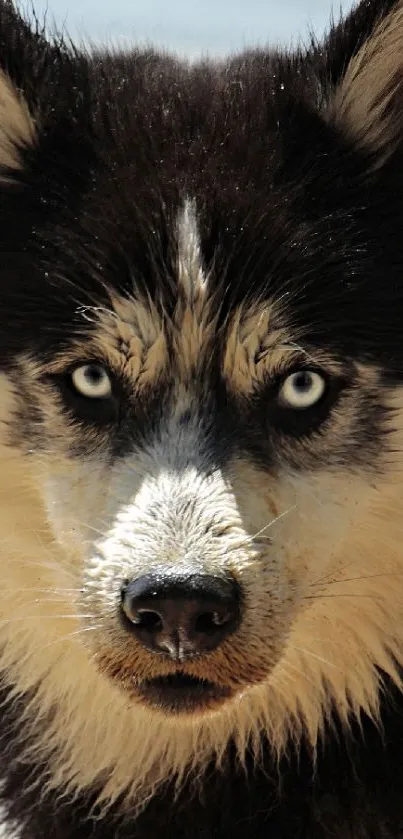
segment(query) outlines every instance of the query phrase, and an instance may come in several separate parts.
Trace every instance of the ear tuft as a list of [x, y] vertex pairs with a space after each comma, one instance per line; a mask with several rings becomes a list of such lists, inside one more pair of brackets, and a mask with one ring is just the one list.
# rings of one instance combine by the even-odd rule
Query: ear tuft
[[21, 147], [33, 145], [35, 138], [35, 124], [25, 101], [4, 72], [0, 71], [0, 167], [10, 169], [19, 169], [21, 165], [20, 153]]
[[349, 62], [343, 77], [334, 91], [328, 109], [328, 118], [360, 148], [374, 155], [375, 164], [378, 168], [391, 156], [403, 138], [403, 4], [401, 0], [393, 8], [375, 27], [372, 33]]

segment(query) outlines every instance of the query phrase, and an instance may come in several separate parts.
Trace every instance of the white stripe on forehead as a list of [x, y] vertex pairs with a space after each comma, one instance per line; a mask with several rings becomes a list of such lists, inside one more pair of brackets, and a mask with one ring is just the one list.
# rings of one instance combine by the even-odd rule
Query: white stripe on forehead
[[[203, 353], [212, 354], [209, 345], [214, 329], [214, 322], [207, 297], [207, 280], [203, 270], [195, 201], [186, 198], [178, 214], [175, 233], [177, 240], [177, 279], [179, 291], [175, 309], [171, 319], [164, 318], [151, 298], [144, 300], [134, 292], [130, 297], [122, 296], [110, 289], [110, 307], [92, 309], [92, 314], [99, 327], [94, 334], [96, 345], [114, 369], [123, 369], [137, 388], [147, 387], [163, 378], [167, 371], [179, 381], [187, 381], [197, 365], [203, 362]], [[188, 408], [189, 396], [178, 390], [178, 406], [174, 410], [180, 412]], [[175, 353], [171, 358], [168, 350], [168, 336]], [[77, 355], [82, 357], [82, 349], [78, 342]]]
[[186, 379], [193, 374], [194, 368], [202, 362], [204, 353], [209, 352], [209, 343], [214, 330], [214, 320], [208, 295], [208, 279], [203, 268], [195, 201], [186, 198], [178, 215], [177, 226], [177, 237], [178, 255], [177, 274], [179, 294], [173, 324], [173, 336], [179, 373]]
[[178, 281], [188, 303], [193, 303], [205, 294], [207, 284], [206, 277], [203, 270], [195, 200], [186, 198], [178, 215], [177, 232], [178, 254]]

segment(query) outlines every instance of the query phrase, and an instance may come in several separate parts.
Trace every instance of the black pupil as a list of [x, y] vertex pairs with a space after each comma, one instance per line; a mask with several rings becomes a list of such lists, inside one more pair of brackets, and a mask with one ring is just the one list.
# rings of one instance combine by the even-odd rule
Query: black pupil
[[104, 376], [104, 373], [102, 369], [94, 365], [86, 368], [85, 371], [85, 377], [90, 385], [97, 386], [102, 380]]
[[294, 380], [294, 386], [296, 390], [303, 394], [309, 391], [312, 387], [313, 380], [310, 372], [303, 371], [295, 375]]

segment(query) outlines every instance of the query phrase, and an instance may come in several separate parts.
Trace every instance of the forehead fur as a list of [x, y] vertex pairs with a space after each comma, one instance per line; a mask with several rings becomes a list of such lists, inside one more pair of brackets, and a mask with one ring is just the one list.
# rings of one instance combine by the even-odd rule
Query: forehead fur
[[[173, 311], [169, 313], [151, 298], [137, 293], [134, 284], [132, 294], [126, 297], [109, 290], [110, 304], [103, 307], [87, 307], [84, 313], [95, 326], [91, 339], [95, 354], [101, 349], [103, 358], [108, 359], [115, 370], [121, 368], [138, 388], [157, 383], [160, 378], [176, 372], [188, 376], [202, 365], [209, 350], [214, 323], [211, 302], [208, 293], [208, 279], [203, 268], [195, 203], [186, 198], [178, 213], [176, 227], [172, 233], [176, 240], [176, 262], [174, 273], [177, 285], [177, 298]], [[78, 341], [73, 353], [79, 357], [82, 350], [82, 342]]]
[[[166, 330], [162, 317], [150, 300], [148, 304], [134, 297], [125, 298], [111, 293], [110, 308], [95, 309], [90, 316], [94, 319], [95, 329], [93, 335], [93, 343], [95, 358], [101, 352], [103, 358], [117, 371], [121, 369], [137, 389], [156, 383], [168, 366], [168, 352]], [[78, 341], [76, 350], [77, 358], [82, 354], [82, 342]], [[65, 366], [65, 357], [61, 361]]]
[[255, 385], [262, 382], [264, 370], [268, 368], [274, 369], [279, 368], [284, 357], [289, 357], [289, 334], [282, 325], [274, 303], [268, 301], [265, 305], [249, 307], [239, 306], [230, 319], [223, 362], [223, 370], [224, 376], [232, 389], [246, 395], [252, 394]]
[[[337, 376], [342, 370], [341, 365], [326, 351], [316, 348], [308, 348], [292, 321], [293, 310], [287, 312], [287, 306], [282, 305], [280, 301], [272, 299], [263, 304], [238, 306], [229, 320], [225, 336], [225, 348], [223, 356], [223, 375], [232, 391], [245, 396], [251, 396], [255, 389], [263, 385], [267, 376], [274, 377], [284, 374], [298, 362], [305, 366], [320, 366]], [[367, 373], [369, 381], [371, 368], [363, 366], [360, 375]]]
[[[4, 66], [13, 68], [8, 85], [23, 93], [31, 120], [38, 112], [35, 146], [21, 152], [22, 170], [12, 185], [4, 185], [0, 213], [0, 252], [3, 276], [0, 350], [4, 365], [19, 350], [50, 354], [92, 330], [79, 313], [85, 307], [110, 308], [110, 297], [140, 300], [143, 314], [150, 311], [158, 339], [151, 366], [163, 364], [164, 320], [183, 324], [177, 332], [195, 359], [208, 321], [204, 297], [209, 297], [216, 327], [231, 319], [239, 306], [251, 309], [285, 298], [293, 337], [331, 351], [401, 369], [400, 258], [402, 247], [398, 197], [402, 167], [398, 166], [368, 176], [368, 161], [355, 137], [345, 129], [345, 114], [357, 114], [363, 89], [372, 90], [371, 78], [381, 79], [379, 97], [390, 87], [401, 19], [401, 3], [372, 0], [361, 5], [355, 15], [334, 29], [320, 51], [315, 47], [286, 54], [270, 51], [250, 52], [224, 62], [189, 65], [149, 51], [120, 54], [71, 52], [62, 42], [46, 42], [42, 33], [32, 32], [7, 3], [0, 5], [0, 27], [5, 43]], [[388, 308], [388, 329], [379, 330], [378, 313], [384, 311], [392, 294], [396, 305]], [[379, 112], [374, 99], [371, 120]], [[13, 108], [6, 106], [12, 126]]]

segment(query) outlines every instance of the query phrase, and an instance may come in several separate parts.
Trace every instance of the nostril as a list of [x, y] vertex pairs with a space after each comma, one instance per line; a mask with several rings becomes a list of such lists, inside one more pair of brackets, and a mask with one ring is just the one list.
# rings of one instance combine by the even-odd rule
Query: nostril
[[223, 613], [220, 613], [216, 611], [210, 611], [198, 615], [195, 622], [195, 631], [203, 634], [208, 633], [213, 633], [217, 631], [217, 629], [228, 623], [231, 619], [231, 614], [227, 612]]
[[150, 631], [157, 631], [162, 629], [163, 623], [161, 616], [157, 612], [145, 609], [132, 609], [128, 616], [131, 622], [140, 628], [149, 630]]
[[155, 609], [142, 605], [138, 602], [138, 598], [130, 596], [127, 588], [122, 591], [121, 609], [125, 617], [133, 627], [151, 632], [157, 632], [162, 630], [163, 626], [163, 617], [160, 612]]

